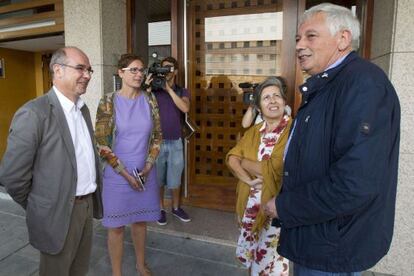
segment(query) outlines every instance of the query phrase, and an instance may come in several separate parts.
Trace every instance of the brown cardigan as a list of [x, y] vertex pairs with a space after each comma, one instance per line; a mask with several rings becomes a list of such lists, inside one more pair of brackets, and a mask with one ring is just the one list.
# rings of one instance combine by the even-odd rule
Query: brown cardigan
[[[274, 147], [270, 159], [261, 161], [263, 180], [261, 203], [266, 203], [280, 192], [281, 186], [283, 167], [283, 156], [286, 143], [287, 142], [292, 120], [290, 119], [285, 129], [281, 135], [277, 143]], [[261, 138], [259, 131], [264, 122], [253, 126], [248, 130], [245, 133], [237, 145], [228, 152], [226, 158], [227, 166], [229, 156], [234, 155], [239, 157], [257, 161], [257, 156]], [[236, 212], [239, 218], [239, 222], [242, 219], [246, 206], [250, 189], [249, 185], [239, 180], [236, 191], [237, 195]], [[252, 230], [257, 231], [261, 230], [266, 220], [266, 217], [261, 207]]]

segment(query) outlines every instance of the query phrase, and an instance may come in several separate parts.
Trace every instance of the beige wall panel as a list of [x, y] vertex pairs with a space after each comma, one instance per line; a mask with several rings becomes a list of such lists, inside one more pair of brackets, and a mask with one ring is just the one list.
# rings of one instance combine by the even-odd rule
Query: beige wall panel
[[[414, 112], [412, 107], [414, 103], [414, 67], [414, 40], [412, 33], [414, 22], [414, 1], [406, 0], [395, 1], [385, 0], [375, 1], [374, 25], [373, 38], [372, 43], [374, 62], [383, 68], [388, 74], [397, 91], [401, 106], [401, 134], [399, 168], [399, 178], [397, 191], [396, 216], [393, 241], [389, 254], [376, 266], [371, 270], [396, 275], [414, 275], [414, 264], [413, 260], [414, 254], [414, 191], [413, 187], [414, 179]], [[390, 11], [394, 12], [393, 17], [388, 16]]]
[[394, 48], [394, 52], [413, 52], [414, 48], [413, 46], [414, 44], [413, 27], [414, 29], [414, 4], [412, 0], [397, 0], [397, 16], [395, 17], [396, 23], [394, 43], [395, 44]]
[[374, 4], [374, 20], [372, 30], [373, 39], [371, 49], [371, 58], [377, 58], [390, 53], [392, 48], [393, 40], [394, 13], [395, 7], [394, 0], [376, 0]]
[[126, 52], [126, 0], [107, 0], [103, 1], [97, 0], [64, 0], [65, 26], [65, 44], [81, 48], [89, 56], [92, 67], [95, 72], [90, 83], [86, 94], [82, 97], [86, 102], [90, 108], [92, 120], [95, 119], [97, 104], [102, 94], [113, 90], [112, 77], [116, 70], [116, 64], [118, 59], [121, 54]]

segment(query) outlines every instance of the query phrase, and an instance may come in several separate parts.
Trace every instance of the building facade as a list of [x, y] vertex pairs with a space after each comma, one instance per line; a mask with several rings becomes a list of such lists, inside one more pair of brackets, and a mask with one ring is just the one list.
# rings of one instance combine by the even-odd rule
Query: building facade
[[[240, 124], [242, 115], [246, 108], [242, 102], [243, 94], [238, 84], [242, 82], [258, 82], [268, 75], [287, 75], [290, 96], [289, 104], [295, 109], [300, 100], [295, 88], [303, 79], [296, 67], [294, 59], [294, 38], [298, 14], [306, 8], [306, 1], [276, 1], [272, 0], [256, 1], [189, 1], [173, 0], [164, 2], [171, 6], [170, 17], [172, 27], [170, 53], [180, 60], [180, 84], [190, 87], [192, 106], [190, 115], [199, 127], [198, 132], [187, 145], [189, 166], [186, 176], [186, 204], [225, 210], [233, 210], [235, 182], [225, 166], [223, 157], [241, 134]], [[411, 28], [414, 24], [414, 2], [409, 0], [375, 0], [370, 8], [371, 31], [365, 39], [369, 39], [368, 46], [369, 58], [386, 72], [394, 85], [400, 98], [402, 112], [400, 158], [396, 216], [393, 242], [389, 254], [374, 267], [372, 271], [397, 275], [414, 275], [414, 200], [414, 187], [414, 142], [414, 112], [411, 107], [414, 103], [413, 89], [414, 85], [414, 38], [411, 34]], [[90, 57], [92, 66], [95, 72], [84, 97], [94, 118], [98, 100], [102, 94], [113, 91], [113, 76], [116, 71], [116, 61], [123, 52], [132, 51], [147, 57], [155, 48], [148, 48], [148, 35], [147, 24], [150, 20], [146, 9], [151, 10], [155, 2], [119, 0], [64, 0], [64, 44], [80, 47]], [[0, 107], [11, 115], [1, 115], [0, 145], [5, 145], [4, 137], [12, 115], [20, 103], [40, 93], [41, 87], [33, 90], [27, 96], [19, 96], [19, 100], [10, 107], [11, 95], [1, 98]], [[262, 13], [280, 13], [275, 29], [260, 29], [260, 25], [245, 24], [233, 16], [255, 16]], [[0, 92], [5, 93], [4, 79], [0, 79]], [[0, 58], [7, 55], [0, 48]], [[257, 22], [267, 18], [253, 18]], [[36, 75], [29, 77], [36, 83]], [[222, 24], [220, 20], [231, 20]], [[270, 26], [267, 22], [261, 26]], [[362, 1], [354, 1], [361, 5]], [[15, 88], [7, 86], [8, 90]]]

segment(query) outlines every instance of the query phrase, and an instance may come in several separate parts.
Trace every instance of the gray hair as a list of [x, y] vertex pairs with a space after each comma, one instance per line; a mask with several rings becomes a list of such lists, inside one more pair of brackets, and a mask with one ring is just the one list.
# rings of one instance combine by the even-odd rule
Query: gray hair
[[72, 46], [66, 46], [68, 47], [63, 47], [56, 50], [53, 54], [50, 61], [49, 68], [50, 73], [53, 79], [54, 74], [53, 67], [56, 64], [66, 64], [67, 62], [67, 57], [66, 50], [69, 49], [74, 49], [79, 51], [83, 53], [79, 48]]
[[352, 38], [352, 43], [351, 45], [353, 50], [357, 50], [359, 48], [360, 38], [360, 25], [359, 21], [352, 13], [352, 11], [345, 7], [328, 3], [323, 3], [312, 7], [306, 11], [302, 16], [299, 21], [299, 26], [309, 19], [314, 16], [318, 13], [323, 12], [326, 16], [326, 23], [330, 31], [331, 35], [335, 35], [342, 30], [347, 30], [351, 32]]
[[286, 101], [287, 101], [286, 88], [285, 81], [282, 77], [276, 76], [278, 77], [272, 76], [264, 80], [256, 89], [255, 101], [254, 103], [257, 110], [261, 110], [260, 103], [261, 99], [261, 95], [263, 91], [266, 87], [273, 86], [278, 87], [280, 91], [282, 98]]

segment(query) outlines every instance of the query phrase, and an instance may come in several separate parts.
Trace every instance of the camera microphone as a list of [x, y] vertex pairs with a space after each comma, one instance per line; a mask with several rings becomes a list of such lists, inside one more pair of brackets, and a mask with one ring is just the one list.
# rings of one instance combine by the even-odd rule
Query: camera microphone
[[247, 89], [252, 87], [252, 83], [246, 82], [242, 82], [244, 83], [240, 83], [239, 86], [238, 84], [239, 88], [243, 88]]

